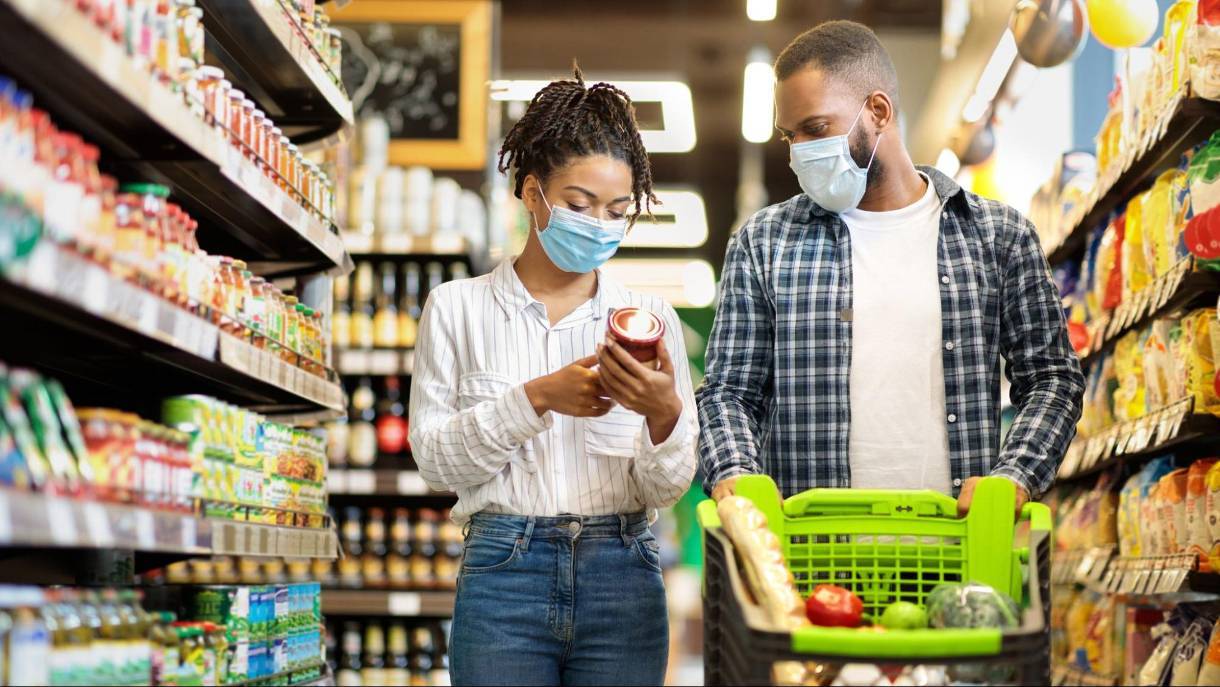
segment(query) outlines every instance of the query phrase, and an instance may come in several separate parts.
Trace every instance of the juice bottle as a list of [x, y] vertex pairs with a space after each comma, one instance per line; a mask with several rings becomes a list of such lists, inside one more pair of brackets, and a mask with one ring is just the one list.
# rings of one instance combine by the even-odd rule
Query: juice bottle
[[[8, 685], [31, 685], [52, 684], [51, 677], [52, 635], [44, 617], [39, 617], [32, 608], [18, 607], [12, 612], [12, 626], [8, 642], [8, 670], [5, 676]], [[48, 598], [44, 606], [44, 610], [51, 606]]]
[[250, 295], [246, 302], [246, 319], [253, 331], [257, 333], [254, 343], [258, 348], [266, 348], [265, 337], [267, 333], [266, 298], [267, 285], [265, 278], [255, 276], [250, 281]]
[[[303, 307], [298, 301], [296, 297], [289, 296], [285, 299], [286, 307], [286, 322], [285, 345], [293, 353], [299, 353], [301, 344], [300, 333], [301, 314]], [[290, 356], [285, 359], [289, 362], [295, 362], [295, 356]]]
[[350, 280], [349, 276], [343, 275], [334, 279], [332, 292], [333, 308], [331, 320], [331, 339], [334, 347], [345, 348], [351, 345], [351, 319]]
[[119, 591], [120, 612], [128, 627], [130, 657], [129, 661], [132, 684], [144, 684], [149, 682], [152, 674], [152, 659], [153, 647], [150, 638], [153, 623], [151, 616], [142, 609], [139, 592], [132, 590]]
[[98, 639], [103, 636], [104, 627], [98, 607], [96, 593], [87, 591], [76, 592], [70, 597], [73, 607], [81, 620], [77, 632], [80, 640], [79, 647], [81, 660], [79, 671], [84, 683], [95, 683], [106, 684], [106, 678], [114, 673], [114, 665], [112, 657], [103, 655], [98, 646]]
[[118, 610], [116, 593], [112, 588], [103, 591], [94, 599], [99, 626], [93, 645], [93, 650], [98, 659], [97, 671], [93, 678], [100, 684], [130, 684], [130, 657], [128, 629], [125, 625], [125, 619], [121, 617]]
[[243, 268], [239, 275], [239, 285], [240, 295], [238, 312], [240, 313], [239, 320], [245, 328], [252, 329], [252, 323], [248, 316], [253, 305], [248, 303], [252, 298], [252, 287], [251, 283], [254, 277], [251, 271]]
[[323, 375], [322, 367], [329, 365], [329, 329], [326, 325], [321, 311], [316, 310], [312, 312], [313, 322], [314, 350], [314, 358], [319, 364], [316, 374]]
[[138, 195], [127, 192], [120, 192], [115, 198], [115, 239], [113, 273], [125, 279], [135, 279], [138, 272], [138, 266], [143, 255], [144, 238], [145, 234], [143, 208]]
[[178, 684], [182, 687], [197, 687], [205, 684], [207, 661], [200, 631], [198, 627], [193, 623], [179, 621], [172, 624], [180, 641], [181, 667], [179, 673]]

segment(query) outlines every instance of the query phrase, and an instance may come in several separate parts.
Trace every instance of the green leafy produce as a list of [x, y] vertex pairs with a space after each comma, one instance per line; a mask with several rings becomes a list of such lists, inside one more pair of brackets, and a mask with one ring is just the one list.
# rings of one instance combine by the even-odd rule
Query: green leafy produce
[[930, 625], [935, 628], [1016, 628], [1020, 622], [1020, 609], [1010, 597], [985, 584], [973, 583], [946, 583], [935, 588], [927, 598], [927, 606]]
[[928, 626], [928, 614], [923, 608], [916, 604], [904, 601], [898, 601], [888, 606], [884, 611], [880, 619], [880, 624], [887, 629], [922, 629]]

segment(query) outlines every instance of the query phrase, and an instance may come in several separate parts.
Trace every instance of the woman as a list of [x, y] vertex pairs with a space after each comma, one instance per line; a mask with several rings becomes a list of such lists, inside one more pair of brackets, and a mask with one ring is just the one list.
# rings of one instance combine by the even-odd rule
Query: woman
[[[692, 483], [697, 422], [680, 323], [672, 308], [658, 298], [629, 292], [596, 269], [614, 254], [630, 223], [654, 201], [649, 163], [627, 95], [606, 83], [586, 87], [578, 69], [574, 80], [555, 81], [539, 91], [500, 150], [500, 172], [514, 171], [516, 192], [531, 216], [531, 232], [522, 254], [483, 277], [448, 283], [431, 293], [422, 317], [410, 403], [411, 444], [423, 478], [433, 487], [458, 493], [452, 517], [467, 530], [450, 645], [454, 684], [661, 684], [667, 659], [667, 614], [656, 540], [649, 529], [650, 512], [674, 504]], [[606, 336], [608, 311], [629, 305], [646, 309], [662, 317], [666, 331], [654, 363], [640, 364]]]

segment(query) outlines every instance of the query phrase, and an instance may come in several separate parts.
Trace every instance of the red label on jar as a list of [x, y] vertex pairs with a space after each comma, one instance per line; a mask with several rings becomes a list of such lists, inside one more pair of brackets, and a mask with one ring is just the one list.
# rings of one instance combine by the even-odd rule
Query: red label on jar
[[381, 453], [392, 454], [399, 454], [405, 449], [407, 434], [407, 423], [405, 418], [390, 415], [377, 419], [376, 429], [378, 449]]

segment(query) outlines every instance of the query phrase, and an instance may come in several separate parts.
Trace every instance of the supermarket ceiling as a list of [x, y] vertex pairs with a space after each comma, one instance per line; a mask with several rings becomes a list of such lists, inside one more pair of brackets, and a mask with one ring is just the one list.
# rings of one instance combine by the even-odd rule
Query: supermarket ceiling
[[[538, 0], [505, 0], [501, 3], [500, 72], [506, 78], [553, 78], [567, 75], [574, 57], [590, 79], [671, 79], [685, 82], [691, 88], [698, 141], [692, 153], [653, 156], [655, 176], [661, 183], [691, 185], [706, 198], [711, 233], [706, 257], [718, 264], [729, 229], [736, 219], [735, 197], [742, 144], [741, 130], [743, 71], [750, 48], [765, 46], [773, 57], [798, 33], [828, 19], [853, 19], [873, 27], [891, 51], [899, 72], [906, 129], [911, 132], [939, 63], [941, 0], [779, 0], [776, 19], [757, 23], [746, 18], [746, 0], [616, 0], [601, 2]], [[772, 203], [800, 191], [787, 166], [787, 149], [774, 137], [765, 146], [767, 191]], [[659, 114], [642, 105], [640, 115], [645, 124]]]

